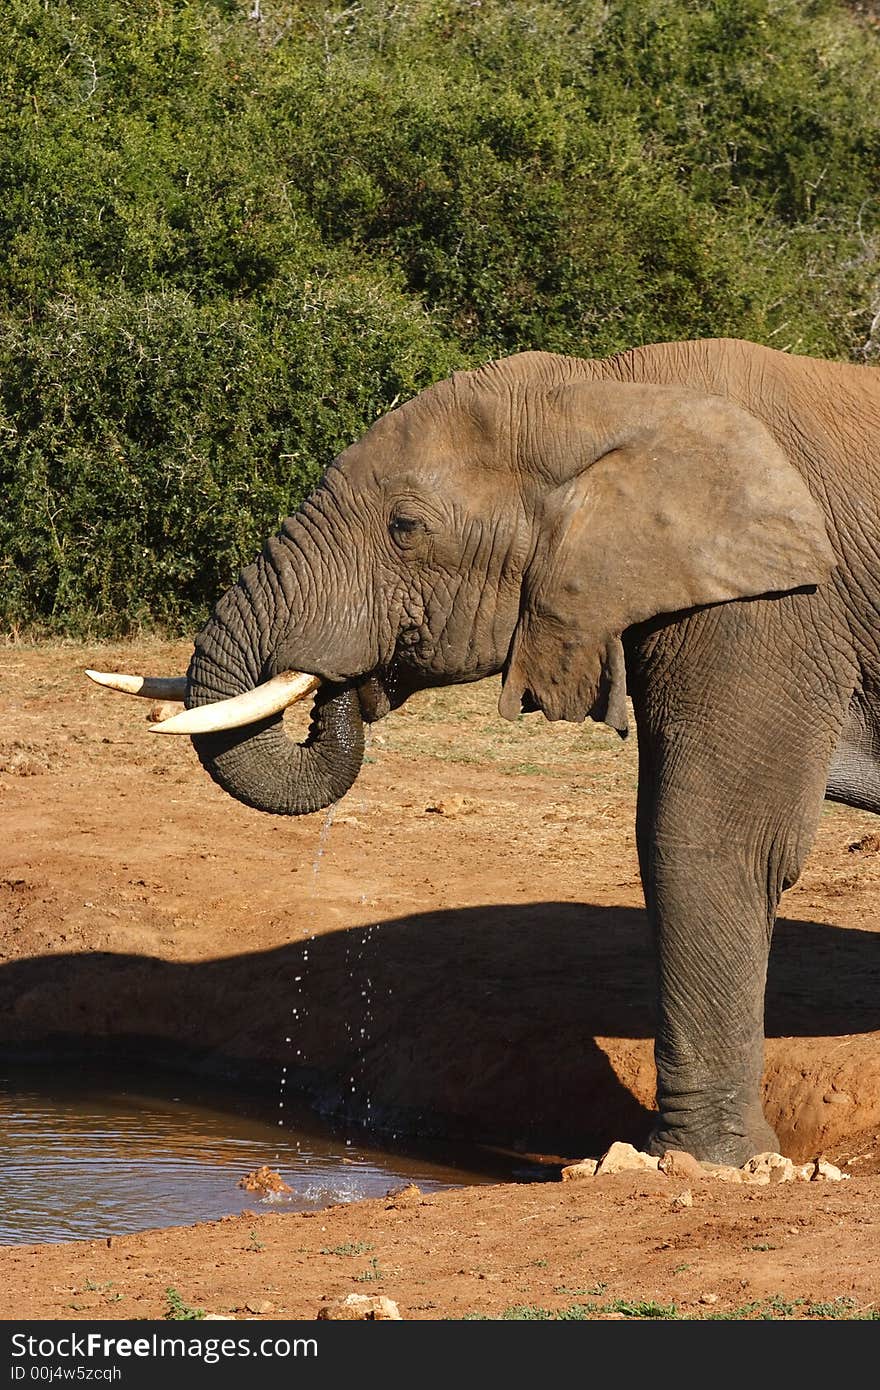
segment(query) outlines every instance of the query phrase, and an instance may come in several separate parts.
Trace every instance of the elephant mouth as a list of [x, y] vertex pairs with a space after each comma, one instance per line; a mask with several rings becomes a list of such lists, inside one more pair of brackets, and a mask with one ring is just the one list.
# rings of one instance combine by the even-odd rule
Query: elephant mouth
[[379, 668], [351, 682], [357, 694], [363, 720], [368, 724], [378, 721], [402, 705], [411, 695], [424, 686], [424, 681], [418, 681], [416, 673], [396, 664], [389, 667]]

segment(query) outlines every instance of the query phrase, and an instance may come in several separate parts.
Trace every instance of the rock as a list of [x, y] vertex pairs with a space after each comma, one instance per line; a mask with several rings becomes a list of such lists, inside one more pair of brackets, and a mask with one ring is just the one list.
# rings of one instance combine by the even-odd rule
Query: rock
[[776, 1152], [766, 1152], [754, 1156], [742, 1166], [744, 1181], [761, 1184], [794, 1182], [798, 1175], [795, 1165], [791, 1160]]
[[316, 1317], [320, 1320], [402, 1320], [396, 1302], [383, 1295], [366, 1295], [353, 1293], [334, 1301], [319, 1309]]
[[676, 1208], [689, 1208], [693, 1206], [693, 1196], [690, 1189], [684, 1189], [672, 1199], [671, 1205]]
[[659, 1159], [636, 1149], [630, 1144], [618, 1141], [612, 1144], [599, 1161], [596, 1171], [596, 1176], [626, 1171], [659, 1171]]
[[202, 1319], [203, 1321], [214, 1320], [237, 1320], [234, 1315], [225, 1315], [213, 1313], [205, 1313]]
[[659, 1161], [659, 1170], [671, 1178], [687, 1180], [702, 1180], [706, 1175], [700, 1162], [690, 1154], [684, 1151], [670, 1150], [663, 1154]]
[[245, 1308], [248, 1312], [259, 1315], [265, 1315], [274, 1312], [276, 1306], [271, 1301], [263, 1299], [251, 1299], [245, 1302]]
[[845, 1180], [845, 1176], [839, 1168], [820, 1157], [816, 1159], [810, 1181], [840, 1181]]
[[397, 1189], [389, 1189], [386, 1195], [386, 1209], [401, 1209], [420, 1203], [422, 1196], [421, 1189], [415, 1184], [409, 1184]]
[[770, 1152], [753, 1156], [740, 1170], [742, 1182], [755, 1184], [784, 1183], [821, 1180], [832, 1181], [841, 1181], [845, 1176], [839, 1168], [820, 1157], [802, 1164], [798, 1164], [778, 1153]]
[[711, 1305], [718, 1302], [718, 1294], [707, 1292], [700, 1295], [699, 1303], [706, 1305]]
[[454, 794], [435, 802], [429, 802], [425, 807], [425, 813], [439, 814], [450, 818], [454, 818], [469, 809], [466, 798], [460, 795]]
[[832, 1105], [849, 1105], [853, 1104], [853, 1097], [847, 1092], [833, 1089], [823, 1094], [822, 1098], [824, 1103]]
[[700, 1163], [705, 1175], [717, 1181], [737, 1184], [743, 1182], [744, 1176], [741, 1170], [728, 1165], [717, 1165], [709, 1163]]
[[563, 1182], [595, 1177], [599, 1161], [595, 1159], [584, 1159], [565, 1166], [561, 1169], [561, 1179]]
[[247, 1174], [239, 1180], [237, 1186], [245, 1191], [265, 1193], [282, 1192], [292, 1192], [293, 1188], [285, 1182], [277, 1171], [273, 1170], [267, 1165], [262, 1165], [261, 1167]]

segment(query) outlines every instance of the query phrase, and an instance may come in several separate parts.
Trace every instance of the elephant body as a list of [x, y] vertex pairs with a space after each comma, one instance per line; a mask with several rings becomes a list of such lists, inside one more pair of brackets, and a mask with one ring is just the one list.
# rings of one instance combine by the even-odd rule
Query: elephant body
[[601, 719], [625, 734], [628, 692], [639, 732], [637, 835], [641, 875], [658, 958], [657, 1124], [649, 1145], [734, 1164], [777, 1144], [761, 1109], [764, 992], [770, 938], [781, 892], [799, 876], [826, 796], [871, 811], [880, 811], [880, 370], [801, 358], [731, 339], [652, 345], [598, 361], [526, 352], [442, 382], [385, 416], [331, 465], [317, 491], [220, 602], [197, 642], [188, 677], [189, 706], [223, 700], [291, 668], [323, 679], [307, 746], [289, 744], [278, 716], [250, 728], [196, 737], [198, 756], [221, 786], [257, 808], [286, 813], [314, 810], [344, 794], [360, 766], [363, 721], [379, 718], [420, 688], [502, 674], [501, 714], [541, 710], [550, 719]]

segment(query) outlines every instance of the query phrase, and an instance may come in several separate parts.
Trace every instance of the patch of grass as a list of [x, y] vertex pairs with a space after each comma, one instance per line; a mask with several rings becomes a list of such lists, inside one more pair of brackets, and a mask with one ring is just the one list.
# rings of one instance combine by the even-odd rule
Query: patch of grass
[[819, 1303], [808, 1303], [807, 1307], [810, 1317], [846, 1320], [880, 1320], [880, 1311], [874, 1308], [860, 1308], [855, 1299], [850, 1296], [842, 1295], [829, 1302]]
[[555, 1315], [545, 1308], [528, 1305], [517, 1305], [507, 1308], [500, 1316], [501, 1320], [553, 1320]]
[[[635, 728], [627, 746], [608, 731], [590, 723], [580, 726], [551, 724], [539, 716], [523, 716], [511, 723], [500, 719], [496, 711], [500, 682], [494, 677], [473, 684], [420, 692], [407, 701], [406, 715], [392, 714], [383, 725], [386, 752], [456, 765], [490, 765], [505, 777], [540, 776], [557, 779], [568, 785], [560, 787], [560, 799], [570, 792], [576, 797], [623, 783], [635, 786]], [[613, 771], [606, 765], [609, 752], [615, 755]], [[572, 771], [577, 772], [578, 782], [571, 786]]]
[[724, 1311], [684, 1313], [675, 1303], [663, 1304], [651, 1299], [615, 1299], [602, 1303], [574, 1303], [560, 1309], [551, 1309], [538, 1305], [511, 1305], [495, 1316], [474, 1313], [466, 1315], [466, 1320], [578, 1321], [595, 1319], [604, 1314], [615, 1313], [634, 1320], [802, 1320], [813, 1318], [824, 1318], [836, 1320], [880, 1320], [880, 1311], [870, 1307], [860, 1307], [851, 1296], [840, 1296], [829, 1302], [816, 1303], [800, 1298], [788, 1299], [779, 1293], [768, 1298], [752, 1301]]
[[872, 1308], [862, 1308], [851, 1296], [839, 1296], [830, 1302], [814, 1303], [801, 1298], [788, 1299], [779, 1294], [767, 1298], [750, 1302], [728, 1310], [706, 1314], [707, 1320], [802, 1320], [814, 1318], [825, 1318], [837, 1320], [880, 1320], [880, 1312]]
[[380, 1269], [377, 1257], [373, 1257], [370, 1262], [370, 1267], [366, 1270], [355, 1276], [356, 1282], [373, 1282], [383, 1280], [386, 1276], [386, 1272]]
[[532, 1305], [512, 1305], [505, 1309], [494, 1319], [490, 1319], [478, 1314], [468, 1315], [470, 1320], [591, 1320], [604, 1313], [619, 1313], [625, 1317], [634, 1319], [667, 1320], [678, 1319], [683, 1316], [675, 1304], [664, 1305], [651, 1300], [634, 1300], [617, 1299], [604, 1304], [572, 1304], [565, 1308], [553, 1310], [545, 1307]]

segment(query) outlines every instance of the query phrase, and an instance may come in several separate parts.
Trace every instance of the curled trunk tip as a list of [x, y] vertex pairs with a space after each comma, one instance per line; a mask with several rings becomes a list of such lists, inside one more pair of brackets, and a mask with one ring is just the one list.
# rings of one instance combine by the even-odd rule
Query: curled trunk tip
[[300, 815], [322, 810], [339, 800], [353, 786], [362, 765], [364, 750], [364, 730], [358, 695], [351, 685], [334, 686], [323, 684], [314, 701], [309, 732], [304, 744], [295, 743], [284, 730], [283, 714], [276, 714], [247, 727], [193, 736], [192, 743], [202, 764], [214, 781], [238, 800], [260, 811], [281, 815]]

